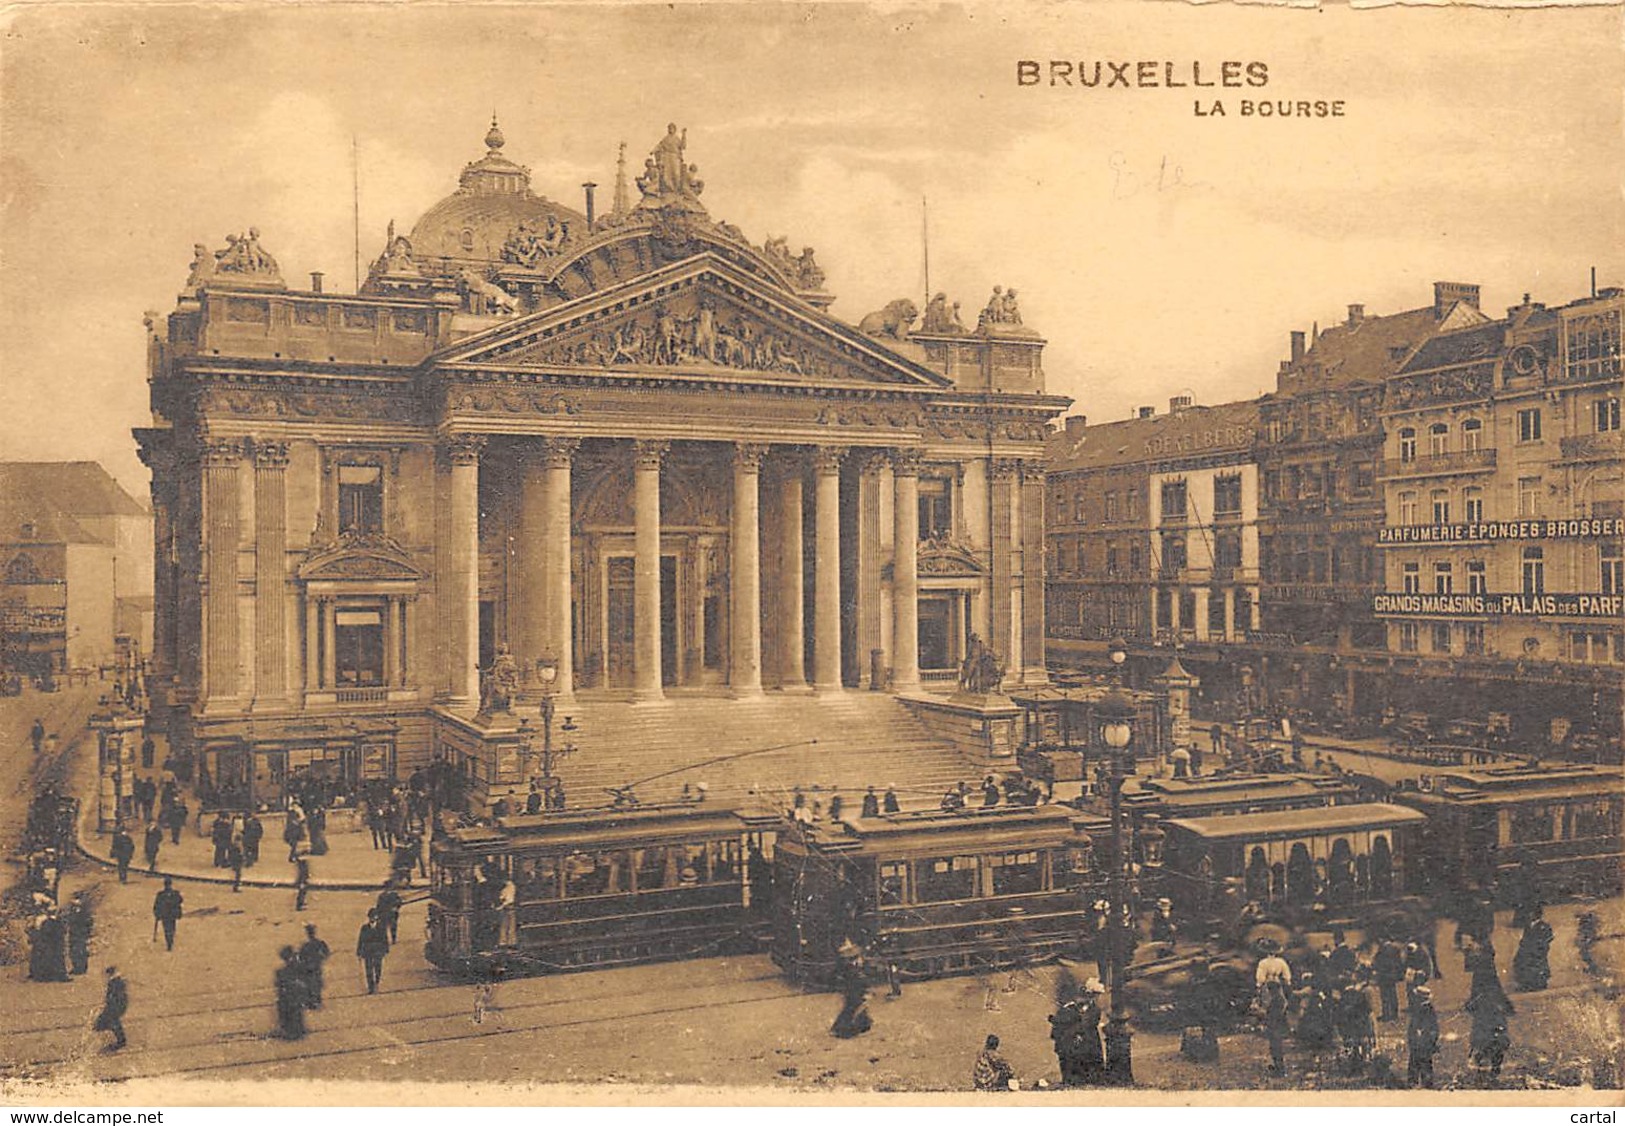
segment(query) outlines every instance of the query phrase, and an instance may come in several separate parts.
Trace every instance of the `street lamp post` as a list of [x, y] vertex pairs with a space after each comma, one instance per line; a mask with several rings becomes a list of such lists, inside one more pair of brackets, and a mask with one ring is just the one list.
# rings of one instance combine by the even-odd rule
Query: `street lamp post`
[[[1125, 995], [1128, 956], [1127, 929], [1130, 923], [1126, 908], [1128, 903], [1127, 868], [1129, 861], [1125, 847], [1122, 804], [1122, 785], [1133, 769], [1132, 726], [1137, 709], [1118, 684], [1113, 687], [1097, 707], [1102, 740], [1106, 744], [1111, 818], [1112, 862], [1109, 885], [1110, 1011], [1104, 1035], [1106, 1081], [1113, 1085], [1133, 1085], [1131, 1034]], [[1111, 660], [1119, 671], [1126, 656], [1126, 647], [1119, 641], [1112, 642]]]

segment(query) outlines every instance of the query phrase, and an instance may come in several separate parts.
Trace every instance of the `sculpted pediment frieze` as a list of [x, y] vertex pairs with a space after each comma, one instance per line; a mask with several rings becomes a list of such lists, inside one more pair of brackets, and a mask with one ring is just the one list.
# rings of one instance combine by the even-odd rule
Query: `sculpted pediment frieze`
[[424, 577], [423, 572], [412, 562], [406, 549], [390, 537], [380, 534], [354, 534], [343, 536], [337, 541], [315, 546], [298, 569], [298, 577], [305, 581], [367, 581], [417, 582]]
[[576, 368], [608, 373], [696, 375], [761, 375], [774, 380], [842, 381], [919, 388], [946, 387], [949, 381], [808, 306], [802, 306], [708, 255], [650, 274], [616, 293], [602, 292], [541, 312], [462, 344], [440, 357], [441, 364], [494, 369]]
[[947, 537], [938, 537], [920, 541], [918, 546], [917, 567], [919, 574], [937, 576], [977, 576], [984, 573], [984, 567], [972, 549]]

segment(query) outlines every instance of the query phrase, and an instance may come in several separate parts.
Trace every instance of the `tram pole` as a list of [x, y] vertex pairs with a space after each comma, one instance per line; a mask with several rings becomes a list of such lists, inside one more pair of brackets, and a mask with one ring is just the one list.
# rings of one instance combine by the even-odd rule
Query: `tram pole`
[[1106, 1082], [1115, 1086], [1131, 1086], [1134, 1082], [1132, 1070], [1132, 1037], [1125, 996], [1128, 956], [1127, 927], [1132, 923], [1128, 911], [1127, 857], [1123, 831], [1122, 787], [1133, 766], [1132, 724], [1137, 712], [1134, 703], [1122, 690], [1120, 680], [1127, 649], [1123, 642], [1113, 640], [1109, 654], [1119, 679], [1097, 706], [1102, 738], [1108, 750], [1112, 854], [1112, 868], [1109, 885], [1110, 916], [1108, 927], [1111, 979], [1111, 1004], [1104, 1035]]

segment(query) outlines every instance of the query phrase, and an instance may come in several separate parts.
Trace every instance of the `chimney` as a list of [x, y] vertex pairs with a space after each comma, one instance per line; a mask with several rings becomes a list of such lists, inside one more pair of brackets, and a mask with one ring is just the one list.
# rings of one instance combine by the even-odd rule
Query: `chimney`
[[593, 182], [586, 182], [582, 184], [585, 196], [585, 214], [589, 230], [593, 227], [595, 220], [595, 191], [597, 184]]
[[1619, 297], [1625, 294], [1625, 288], [1614, 286], [1608, 286], [1597, 290], [1596, 297], [1610, 299]]
[[1291, 347], [1291, 362], [1295, 364], [1303, 359], [1305, 352], [1305, 333], [1300, 330], [1295, 330], [1290, 333]]
[[1171, 414], [1176, 414], [1193, 406], [1195, 398], [1191, 395], [1180, 395], [1171, 397], [1169, 407]]
[[1434, 308], [1436, 319], [1442, 319], [1454, 304], [1464, 303], [1475, 310], [1479, 309], [1480, 288], [1477, 284], [1438, 281], [1434, 282]]
[[1073, 415], [1065, 417], [1065, 433], [1069, 435], [1075, 435], [1080, 433], [1087, 427], [1087, 416], [1083, 415]]
[[1352, 327], [1361, 323], [1365, 318], [1364, 308], [1363, 304], [1352, 303], [1348, 305], [1347, 324]]
[[312, 293], [319, 294], [323, 293], [323, 285], [324, 273], [320, 271], [311, 271], [310, 276]]
[[1138, 408], [1137, 415], [1138, 419], [1145, 419], [1153, 417], [1155, 413], [1154, 406], [1142, 406]]

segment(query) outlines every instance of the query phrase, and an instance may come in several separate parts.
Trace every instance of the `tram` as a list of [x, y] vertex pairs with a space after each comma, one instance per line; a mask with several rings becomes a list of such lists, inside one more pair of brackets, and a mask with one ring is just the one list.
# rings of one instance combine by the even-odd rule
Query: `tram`
[[769, 872], [766, 855], [771, 850], [777, 819], [742, 816], [730, 809], [688, 803], [499, 818], [494, 825], [459, 828], [436, 840], [431, 850], [428, 961], [449, 972], [531, 974], [705, 956], [753, 948], [753, 920], [764, 912]]
[[791, 824], [775, 843], [772, 958], [792, 981], [823, 985], [836, 979], [839, 947], [849, 939], [897, 966], [902, 977], [923, 978], [1038, 961], [1076, 947], [1085, 928], [1085, 913], [1105, 879], [1095, 863], [1091, 832], [1105, 834], [1106, 825], [1066, 807], [1050, 805], [901, 813], [827, 825]]

